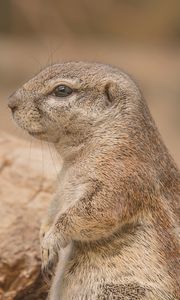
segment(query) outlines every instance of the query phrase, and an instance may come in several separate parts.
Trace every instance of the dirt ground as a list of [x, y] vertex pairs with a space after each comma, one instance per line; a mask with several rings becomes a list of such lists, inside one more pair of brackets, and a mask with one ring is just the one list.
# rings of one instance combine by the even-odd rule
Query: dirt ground
[[1, 37], [0, 42], [0, 102], [1, 106], [0, 115], [0, 129], [7, 132], [26, 138], [21, 130], [17, 129], [11, 119], [11, 115], [7, 107], [7, 98], [15, 89], [45, 66], [51, 63], [66, 60], [83, 60], [98, 61], [112, 64], [118, 66], [133, 76], [141, 88], [144, 95], [148, 102], [159, 129], [171, 153], [180, 166], [180, 142], [179, 138], [180, 120], [180, 87], [179, 83], [180, 73], [180, 51], [176, 48], [172, 49], [162, 45], [158, 47], [138, 45], [129, 45], [121, 44], [115, 41], [107, 40], [103, 41], [97, 40], [79, 40], [63, 41], [52, 38], [29, 40], [31, 39], [10, 39]]

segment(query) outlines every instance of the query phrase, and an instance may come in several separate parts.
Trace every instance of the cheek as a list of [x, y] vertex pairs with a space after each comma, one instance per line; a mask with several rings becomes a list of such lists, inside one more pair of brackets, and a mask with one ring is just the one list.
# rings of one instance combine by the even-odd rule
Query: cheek
[[70, 104], [69, 102], [64, 100], [64, 101], [57, 100], [53, 98], [49, 98], [46, 102], [42, 103], [40, 107], [39, 106], [41, 113], [42, 117], [49, 122], [55, 123], [53, 124], [55, 125], [61, 123], [66, 119], [69, 118], [70, 112]]

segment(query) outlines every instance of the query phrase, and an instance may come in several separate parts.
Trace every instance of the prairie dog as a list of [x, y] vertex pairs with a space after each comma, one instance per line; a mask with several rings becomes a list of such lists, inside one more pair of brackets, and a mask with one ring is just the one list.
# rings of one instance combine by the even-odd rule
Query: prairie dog
[[[178, 257], [177, 212], [180, 193], [180, 173], [162, 141], [145, 101], [139, 89], [130, 77], [117, 68], [102, 64], [83, 62], [67, 62], [53, 65], [45, 69], [25, 84], [13, 94], [9, 101], [9, 106], [12, 110], [14, 118], [18, 125], [35, 137], [52, 142], [63, 160], [63, 166], [59, 176], [59, 183], [58, 190], [43, 221], [41, 232], [42, 262], [43, 267], [47, 272], [51, 270], [59, 255], [60, 259], [56, 269], [55, 282], [51, 285], [50, 300], [106, 300], [117, 299], [128, 300], [135, 299], [158, 300], [179, 300], [178, 275]], [[61, 265], [61, 254], [64, 250], [64, 258]]]

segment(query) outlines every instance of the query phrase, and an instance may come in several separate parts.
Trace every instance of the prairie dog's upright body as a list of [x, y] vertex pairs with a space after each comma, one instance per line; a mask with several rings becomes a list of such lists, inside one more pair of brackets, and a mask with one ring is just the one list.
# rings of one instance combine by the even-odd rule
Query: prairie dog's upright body
[[59, 176], [59, 185], [57, 193], [50, 207], [41, 229], [41, 239], [43, 266], [44, 270], [50, 270], [57, 259], [57, 253], [60, 257], [50, 295], [50, 300], [130, 300], [134, 299], [159, 300], [179, 300], [178, 275], [178, 257], [177, 212], [180, 193], [180, 174], [162, 141], [145, 102], [138, 88], [128, 75], [113, 67], [105, 65], [81, 62], [68, 62], [48, 67], [28, 82], [11, 97], [9, 105], [13, 111], [16, 122], [31, 134], [41, 139], [47, 140], [53, 143], [63, 159], [63, 166]]

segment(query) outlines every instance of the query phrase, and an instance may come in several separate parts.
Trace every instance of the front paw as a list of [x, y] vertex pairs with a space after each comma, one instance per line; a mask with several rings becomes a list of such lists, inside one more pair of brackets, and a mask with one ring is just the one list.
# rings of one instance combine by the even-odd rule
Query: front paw
[[60, 249], [65, 247], [68, 243], [66, 239], [58, 232], [52, 228], [47, 232], [46, 232], [41, 241], [42, 267], [42, 271], [46, 278], [48, 279], [53, 276], [54, 270], [54, 269], [59, 259], [59, 257]]
[[53, 269], [56, 264], [57, 264], [58, 260], [58, 254], [60, 250], [59, 246], [57, 242], [57, 237], [55, 233], [50, 229], [48, 232], [46, 232], [41, 240], [41, 247], [42, 265], [42, 270], [43, 274], [47, 274], [51, 276], [53, 273]]

